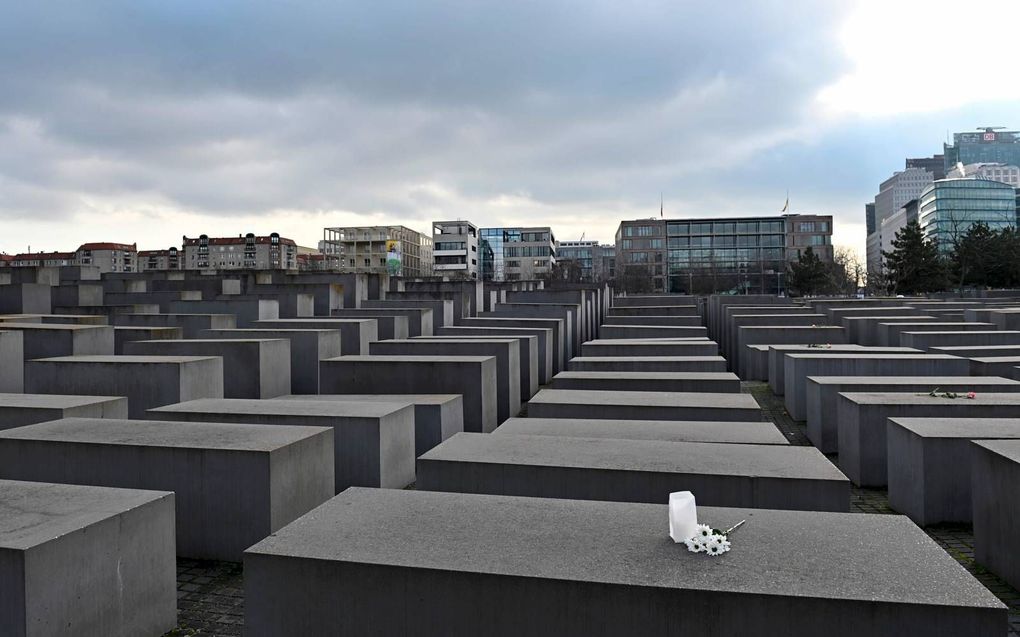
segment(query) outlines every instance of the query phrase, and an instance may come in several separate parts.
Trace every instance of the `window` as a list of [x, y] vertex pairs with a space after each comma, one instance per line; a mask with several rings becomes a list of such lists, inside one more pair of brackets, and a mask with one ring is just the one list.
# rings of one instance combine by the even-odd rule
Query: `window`
[[[663, 239], [650, 239], [650, 249], [663, 249]], [[591, 256], [589, 254], [584, 256]]]

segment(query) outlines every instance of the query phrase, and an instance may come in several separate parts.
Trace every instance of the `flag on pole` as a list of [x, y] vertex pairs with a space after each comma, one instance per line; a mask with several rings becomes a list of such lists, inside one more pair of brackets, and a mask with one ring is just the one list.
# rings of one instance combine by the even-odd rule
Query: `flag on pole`
[[781, 211], [782, 213], [788, 212], [789, 208], [789, 193], [787, 192], [786, 200], [784, 205]]
[[664, 218], [663, 198], [661, 191], [660, 194], [660, 218]]

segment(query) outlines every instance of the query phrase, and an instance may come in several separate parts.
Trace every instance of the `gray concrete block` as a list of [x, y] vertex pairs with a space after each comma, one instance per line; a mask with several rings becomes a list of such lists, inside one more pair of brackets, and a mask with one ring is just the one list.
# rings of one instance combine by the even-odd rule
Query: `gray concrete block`
[[290, 341], [285, 339], [202, 339], [168, 340], [136, 341], [125, 344], [125, 353], [129, 355], [146, 356], [220, 356], [223, 360], [223, 397], [228, 398], [271, 398], [291, 393], [290, 363]]
[[770, 422], [758, 421], [740, 422], [639, 420], [540, 418], [511, 418], [495, 430], [493, 434], [544, 435], [565, 437], [658, 440], [672, 442], [698, 442], [788, 445], [788, 439]]
[[333, 430], [319, 427], [267, 427], [250, 425], [74, 418], [30, 425], [0, 432], [0, 478], [175, 492], [177, 554], [191, 558], [238, 561], [245, 549], [333, 496]]
[[117, 326], [114, 329], [114, 348], [113, 353], [119, 355], [124, 354], [124, 344], [128, 342], [154, 340], [177, 339], [183, 339], [183, 330], [178, 327], [139, 327]]
[[[280, 318], [279, 300], [253, 297], [233, 296], [219, 296], [214, 299], [173, 301], [168, 304], [169, 313], [178, 313], [182, 314], [199, 313], [221, 314], [234, 316], [236, 325], [228, 327], [238, 327], [242, 328], [253, 327], [257, 321], [266, 320], [276, 320]], [[214, 329], [227, 327], [210, 325], [204, 329]]]
[[384, 301], [365, 301], [360, 308], [332, 310], [330, 316], [358, 318], [363, 317], [371, 318], [381, 316], [390, 316], [405, 317], [407, 321], [407, 336], [394, 336], [389, 338], [404, 338], [422, 336], [429, 336], [434, 334], [434, 322], [432, 309], [427, 307], [417, 307], [410, 305], [403, 307], [399, 304], [388, 303]]
[[985, 440], [972, 442], [972, 495], [974, 542], [974, 553], [976, 562], [992, 571], [1014, 587], [1020, 587], [1020, 491], [1016, 487], [1020, 482], [1020, 440]]
[[353, 308], [349, 309], [339, 309], [331, 311], [331, 318], [344, 318], [367, 319], [376, 320], [379, 339], [406, 339], [412, 334], [411, 321], [406, 313], [402, 311], [394, 311], [375, 309], [371, 310], [365, 309]]
[[677, 357], [700, 356], [719, 356], [719, 346], [713, 341], [673, 341], [626, 339], [600, 339], [583, 343], [581, 347], [581, 357], [625, 357], [670, 356]]
[[1015, 345], [1020, 345], [1020, 331], [992, 330], [969, 331], [903, 332], [900, 337], [905, 346], [925, 351], [938, 347], [961, 347]]
[[283, 319], [275, 321], [259, 321], [252, 327], [256, 329], [297, 329], [338, 330], [341, 335], [341, 355], [367, 355], [369, 343], [379, 339], [378, 325], [376, 319], [334, 319], [324, 318], [309, 318]]
[[712, 421], [750, 421], [763, 419], [760, 408], [755, 400], [748, 394], [723, 394], [627, 391], [606, 392], [602, 391], [543, 389], [528, 404], [528, 417], [552, 418], [629, 419]]
[[995, 327], [992, 323], [927, 321], [923, 322], [879, 323], [878, 328], [880, 345], [893, 346], [902, 346], [900, 335], [905, 332], [944, 331], [986, 331]]
[[467, 317], [461, 320], [461, 325], [471, 327], [531, 328], [544, 328], [552, 330], [552, 365], [550, 376], [563, 370], [568, 359], [566, 343], [566, 334], [563, 319], [547, 318], [519, 318], [499, 317], [489, 314], [479, 317]]
[[888, 490], [890, 506], [898, 512], [905, 514], [920, 526], [948, 523], [972, 524], [971, 475], [972, 450], [970, 441], [978, 439], [1020, 439], [1020, 418], [993, 419], [989, 418], [890, 418], [887, 422]]
[[836, 422], [837, 394], [841, 392], [894, 392], [927, 393], [937, 388], [942, 391], [965, 393], [969, 391], [1003, 393], [1020, 392], [1020, 381], [994, 377], [948, 376], [921, 377], [903, 376], [832, 376], [812, 376], [807, 378], [805, 393], [806, 406], [807, 436], [816, 447], [824, 453], [835, 453], [839, 450]]
[[852, 344], [842, 344], [830, 345], [820, 344], [819, 348], [802, 345], [773, 345], [769, 347], [768, 360], [768, 380], [774, 395], [785, 395], [785, 366], [787, 353], [826, 353], [857, 352], [875, 354], [916, 354], [921, 353], [910, 348], [885, 348], [869, 347]]
[[[554, 366], [553, 330], [548, 328], [479, 327], [457, 325], [459, 326], [439, 328], [437, 331], [440, 336], [446, 337], [467, 336], [493, 337], [534, 336], [537, 340], [539, 385], [546, 384], [554, 374], [553, 370]], [[533, 389], [537, 391], [537, 386]]]
[[690, 337], [708, 336], [707, 329], [701, 326], [694, 327], [676, 326], [621, 325], [601, 325], [599, 335], [603, 338], [611, 339], [648, 338]]
[[201, 336], [210, 339], [284, 339], [290, 342], [290, 393], [301, 394], [315, 394], [319, 393], [318, 361], [327, 358], [331, 358], [342, 355], [341, 346], [341, 335], [339, 330], [266, 329], [249, 328], [229, 330], [205, 330]]
[[749, 380], [750, 375], [767, 378], [767, 357], [764, 362], [760, 358], [752, 359], [749, 355], [749, 347], [753, 345], [826, 344], [842, 344], [846, 342], [846, 333], [845, 328], [822, 325], [808, 325], [804, 326], [750, 326], [740, 327], [737, 331], [734, 352], [739, 354], [734, 358], [737, 362], [734, 369], [742, 379]]
[[982, 358], [1015, 357], [1020, 356], [1020, 344], [1015, 345], [969, 346], [937, 346], [929, 349], [927, 353], [957, 356], [965, 358]]
[[1007, 418], [1015, 416], [1020, 410], [1020, 394], [992, 393], [978, 393], [975, 399], [960, 398], [952, 399], [930, 396], [926, 393], [861, 393], [845, 392], [839, 394], [836, 417], [838, 431], [839, 467], [856, 485], [870, 487], [886, 486], [888, 477], [887, 418]]
[[0, 393], [0, 430], [18, 427], [36, 423], [73, 417], [92, 418], [111, 418], [124, 419], [128, 417], [128, 399], [121, 397], [37, 394], [10, 393]]
[[520, 389], [521, 403], [525, 402], [538, 391], [539, 383], [539, 353], [538, 344], [539, 340], [538, 336], [522, 335], [505, 336], [491, 335], [486, 336], [474, 335], [466, 335], [452, 336], [440, 335], [429, 337], [419, 337], [419, 340], [439, 341], [509, 339], [517, 343], [520, 368]]
[[34, 283], [23, 283], [10, 285], [0, 285], [0, 314], [51, 314], [51, 294], [49, 285]]
[[633, 502], [662, 502], [671, 491], [692, 490], [703, 505], [829, 511], [849, 511], [850, 482], [818, 451], [810, 447], [706, 443], [669, 442], [658, 440], [618, 439], [520, 435], [486, 435], [463, 433], [453, 437], [418, 459], [418, 490]]
[[493, 356], [496, 360], [497, 412], [497, 423], [517, 415], [521, 410], [520, 389], [522, 379], [519, 355], [519, 345], [514, 341], [506, 339], [479, 339], [460, 341], [449, 339], [430, 340], [426, 338], [419, 339], [382, 341], [370, 344], [370, 354], [386, 356], [432, 356], [453, 355], [476, 356]]
[[785, 355], [786, 391], [784, 398], [786, 408], [793, 420], [806, 420], [806, 377], [812, 376], [969, 376], [970, 366], [967, 359], [946, 356], [919, 354], [876, 354], [870, 353], [837, 353], [815, 354], [789, 353]]
[[677, 316], [667, 315], [663, 316], [651, 315], [640, 315], [636, 316], [622, 315], [610, 315], [603, 318], [600, 324], [607, 325], [640, 325], [663, 326], [684, 326], [691, 327], [702, 326], [702, 322], [701, 317], [696, 315], [684, 316]]
[[[903, 637], [904, 633], [999, 636], [1006, 625], [1007, 608], [909, 520], [899, 516], [698, 507], [699, 518], [721, 528], [749, 520], [733, 537], [733, 550], [716, 560], [689, 553], [666, 535], [666, 505], [578, 501], [406, 491], [352, 489], [247, 551], [245, 558], [245, 632], [252, 637], [287, 634], [471, 635], [556, 637], [742, 635], [856, 637]], [[853, 564], [855, 575], [847, 575], [846, 564]]]
[[21, 331], [5, 331], [0, 328], [0, 392], [15, 393], [24, 392], [24, 337]]
[[218, 357], [176, 356], [69, 356], [26, 361], [25, 378], [26, 392], [44, 394], [70, 394], [96, 396], [122, 396], [128, 398], [129, 418], [142, 418], [148, 409], [165, 405], [202, 398], [223, 398], [223, 361]]
[[985, 357], [965, 359], [969, 361], [970, 369], [970, 373], [976, 376], [996, 376], [1010, 378], [1017, 378], [1016, 367], [1020, 365], [1020, 356], [997, 356], [995, 357]]
[[568, 371], [621, 372], [711, 372], [720, 373], [726, 371], [726, 360], [720, 356], [689, 356], [685, 357], [665, 356], [628, 356], [626, 357], [575, 357], [568, 362]]
[[899, 345], [895, 343], [890, 344], [883, 339], [879, 332], [881, 324], [900, 323], [907, 323], [918, 324], [924, 322], [935, 322], [940, 320], [933, 316], [924, 316], [913, 314], [899, 316], [886, 314], [878, 316], [849, 316], [841, 319], [841, 323], [848, 331], [848, 342], [869, 346], [882, 346]]
[[433, 333], [441, 327], [454, 325], [455, 320], [454, 301], [441, 299], [431, 300], [395, 299], [382, 300], [363, 300], [360, 307], [370, 309], [377, 308], [381, 309], [404, 308], [427, 308], [433, 310], [431, 319]]
[[279, 400], [313, 400], [359, 402], [408, 402], [414, 406], [415, 441], [415, 458], [457, 433], [464, 432], [463, 420], [464, 416], [462, 395], [456, 394], [382, 394], [378, 395], [358, 394], [323, 394], [319, 395], [303, 395], [280, 397]]
[[113, 326], [154, 327], [178, 327], [182, 329], [184, 338], [197, 338], [202, 330], [209, 329], [229, 329], [237, 327], [235, 315], [229, 314], [146, 314], [118, 313], [111, 316]]
[[328, 427], [334, 430], [334, 488], [337, 493], [351, 485], [390, 488], [403, 488], [414, 481], [414, 409], [410, 402], [356, 402], [289, 400], [253, 400], [222, 399], [218, 400], [195, 400], [149, 410], [147, 418], [184, 422], [217, 422], [259, 425]]
[[174, 493], [0, 480], [0, 616], [3, 634], [18, 637], [41, 635], [100, 635], [114, 637], [158, 636], [176, 627], [176, 565], [174, 551]]
[[2, 325], [5, 331], [18, 331], [22, 333], [25, 360], [58, 356], [87, 355], [106, 355], [114, 353], [114, 328], [109, 326], [38, 323], [17, 323], [7, 322]]
[[461, 394], [463, 398], [465, 431], [490, 432], [497, 426], [497, 390], [495, 357], [475, 356], [344, 356], [320, 361], [320, 384], [322, 393], [351, 394], [382, 393], [406, 393]]
[[604, 372], [568, 371], [557, 374], [549, 385], [550, 389], [579, 390], [622, 391], [679, 392], [734, 393], [740, 393], [740, 379], [734, 374], [727, 372], [631, 372], [609, 371]]

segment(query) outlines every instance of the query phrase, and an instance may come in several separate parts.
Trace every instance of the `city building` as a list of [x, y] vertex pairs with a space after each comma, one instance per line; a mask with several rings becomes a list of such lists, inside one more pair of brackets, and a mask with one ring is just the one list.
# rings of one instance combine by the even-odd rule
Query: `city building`
[[180, 250], [176, 247], [170, 247], [169, 249], [159, 250], [146, 250], [137, 252], [137, 266], [139, 272], [154, 271], [175, 271], [184, 269]]
[[445, 276], [456, 275], [477, 280], [479, 272], [479, 237], [478, 228], [470, 222], [457, 220], [459, 221], [434, 221], [432, 234], [434, 263], [433, 268], [435, 274]]
[[788, 262], [797, 260], [808, 246], [823, 260], [831, 262], [833, 258], [831, 215], [790, 215], [738, 218], [666, 220], [656, 218], [621, 222], [616, 234], [616, 279], [637, 272], [645, 272], [652, 278], [652, 290], [660, 292], [704, 294], [714, 292], [757, 293], [775, 293], [785, 289], [783, 280]]
[[132, 272], [137, 271], [137, 264], [138, 254], [136, 244], [124, 244], [104, 242], [98, 243], [87, 243], [80, 246], [75, 253], [75, 257], [77, 265], [98, 267], [101, 273], [112, 272]]
[[204, 234], [196, 238], [183, 237], [183, 247], [184, 257], [182, 269], [193, 270], [216, 269], [220, 270], [239, 269], [253, 269], [264, 270], [271, 269], [286, 270], [297, 269], [297, 247], [293, 240], [281, 237], [277, 232], [266, 236], [257, 236], [251, 232], [243, 236], [224, 238], [211, 238]]
[[867, 252], [866, 259], [868, 272], [881, 272], [883, 260], [881, 254], [882, 246], [887, 244], [894, 237], [882, 235], [884, 222], [903, 208], [908, 202], [918, 199], [923, 191], [935, 180], [937, 174], [944, 174], [944, 169], [937, 163], [942, 156], [936, 155], [930, 158], [908, 158], [905, 162], [905, 170], [896, 172], [880, 184], [879, 192], [875, 197], [872, 210], [866, 209], [866, 219], [868, 227]]
[[556, 263], [571, 261], [578, 264], [580, 271], [580, 279], [584, 282], [597, 282], [604, 279], [602, 257], [602, 248], [598, 241], [564, 241], [556, 243]]
[[615, 279], [616, 273], [616, 248], [615, 244], [604, 244], [600, 246], [601, 256], [601, 271], [603, 280], [611, 280]]
[[950, 252], [956, 241], [973, 223], [982, 222], [994, 231], [1017, 225], [1017, 190], [1010, 185], [992, 180], [967, 178], [937, 180], [922, 193], [919, 203], [918, 222], [926, 238], [938, 241], [940, 252]]
[[919, 168], [932, 173], [934, 179], [942, 179], [946, 177], [945, 157], [940, 153], [931, 157], [919, 158], [907, 158], [905, 162], [905, 168]]
[[944, 166], [947, 173], [959, 164], [994, 163], [1020, 167], [1020, 132], [1001, 130], [996, 127], [980, 127], [977, 132], [954, 133], [953, 144], [944, 144]]
[[1015, 188], [1020, 186], [1020, 167], [994, 163], [976, 163], [965, 165], [959, 164], [947, 173], [947, 178], [973, 178], [997, 181], [1011, 185]]
[[881, 247], [880, 248], [882, 252], [890, 252], [894, 249], [892, 243], [899, 232], [909, 224], [918, 221], [918, 213], [919, 201], [915, 199], [909, 202], [895, 213], [882, 221], [879, 234]]
[[881, 274], [884, 269], [882, 254], [882, 244], [880, 231], [876, 231], [868, 235], [866, 239], [866, 270], [868, 274]]
[[323, 241], [320, 245], [320, 253], [330, 256], [339, 272], [388, 274], [392, 276], [413, 277], [433, 277], [433, 238], [404, 226], [358, 226], [325, 228]]
[[511, 228], [481, 228], [480, 233], [480, 250], [482, 254], [482, 279], [496, 281], [529, 280], [550, 275], [556, 262], [556, 241], [550, 227], [513, 227]]
[[76, 254], [73, 252], [38, 252], [34, 253], [22, 253], [13, 255], [9, 255], [6, 261], [7, 267], [56, 267], [76, 265]]
[[875, 209], [875, 203], [865, 203], [866, 229], [866, 234], [870, 235], [870, 234], [874, 233], [877, 228]]

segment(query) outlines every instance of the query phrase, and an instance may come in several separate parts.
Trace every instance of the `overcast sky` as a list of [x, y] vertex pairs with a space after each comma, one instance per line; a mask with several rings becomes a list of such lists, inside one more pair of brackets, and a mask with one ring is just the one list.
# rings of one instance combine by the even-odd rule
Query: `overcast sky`
[[550, 224], [559, 240], [596, 239], [611, 242], [620, 219], [658, 216], [661, 191], [667, 216], [712, 216], [779, 213], [789, 189], [792, 212], [834, 214], [837, 243], [864, 250], [863, 206], [905, 157], [939, 153], [947, 133], [988, 125], [1020, 127], [1020, 82], [1016, 81], [1014, 26], [1020, 22], [1020, 1], [984, 0], [980, 14], [964, 14], [958, 1], [647, 0], [374, 2], [150, 0], [0, 3], [0, 251], [70, 250], [87, 241], [138, 242], [140, 250], [180, 245], [181, 236], [277, 232], [313, 247], [325, 226], [402, 224], [428, 232], [431, 220], [463, 218], [482, 226]]

